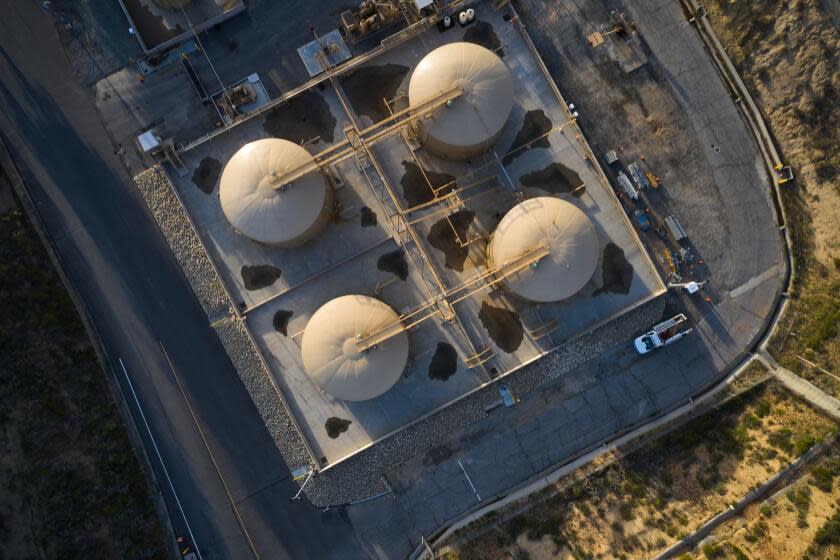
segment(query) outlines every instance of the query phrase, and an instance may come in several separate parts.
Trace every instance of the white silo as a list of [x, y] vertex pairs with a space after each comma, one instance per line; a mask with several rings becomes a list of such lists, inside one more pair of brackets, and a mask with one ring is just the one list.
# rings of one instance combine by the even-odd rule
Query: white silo
[[[398, 381], [407, 363], [409, 348], [408, 335], [402, 327], [399, 316], [392, 308], [375, 298], [359, 295], [348, 295], [331, 300], [318, 309], [309, 320], [302, 337], [301, 352], [304, 368], [311, 380], [324, 391], [341, 400], [362, 401], [374, 398], [384, 393]], [[378, 338], [377, 344], [370, 344], [371, 338]]]
[[424, 57], [414, 70], [409, 83], [409, 102], [411, 107], [417, 107], [457, 88], [461, 90], [461, 94], [450, 102], [438, 108], [428, 116], [415, 121], [414, 127], [424, 147], [430, 152], [440, 157], [451, 159], [465, 159], [486, 151], [495, 143], [507, 121], [513, 106], [513, 85], [509, 70], [498, 56], [488, 49], [472, 43], [460, 42], [445, 45], [434, 50]]
[[236, 230], [247, 237], [262, 243], [284, 247], [297, 246], [315, 237], [327, 226], [333, 215], [333, 190], [327, 178], [319, 171], [313, 171], [288, 184], [281, 184], [280, 180], [286, 174], [313, 162], [313, 157], [301, 146], [286, 140], [272, 138], [258, 140], [247, 144], [238, 150], [226, 164], [220, 180], [220, 198], [224, 214]]
[[487, 247], [487, 267], [503, 267], [507, 263], [512, 263], [540, 249], [547, 249], [547, 254], [532, 264], [503, 279], [504, 286], [514, 293], [526, 299], [537, 302], [551, 302], [565, 299], [579, 292], [591, 278], [597, 266], [599, 246], [598, 236], [588, 217], [573, 204], [554, 197], [537, 197], [522, 202], [513, 207], [502, 219], [491, 237]]

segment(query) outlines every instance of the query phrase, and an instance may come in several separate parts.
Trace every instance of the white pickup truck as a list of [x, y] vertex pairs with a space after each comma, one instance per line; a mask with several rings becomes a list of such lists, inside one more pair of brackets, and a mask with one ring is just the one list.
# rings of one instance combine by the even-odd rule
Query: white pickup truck
[[650, 331], [635, 339], [634, 344], [636, 351], [640, 354], [645, 354], [651, 351], [668, 345], [682, 338], [692, 332], [692, 328], [684, 329], [687, 319], [684, 314], [680, 314], [653, 326]]

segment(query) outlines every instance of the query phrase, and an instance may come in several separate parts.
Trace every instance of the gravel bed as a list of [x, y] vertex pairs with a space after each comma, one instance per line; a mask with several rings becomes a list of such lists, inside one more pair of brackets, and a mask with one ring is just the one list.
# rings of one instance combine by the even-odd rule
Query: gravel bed
[[224, 316], [232, 311], [230, 301], [198, 237], [173, 191], [173, 187], [161, 166], [157, 165], [136, 175], [134, 180], [178, 261], [189, 283], [208, 317]]
[[198, 299], [208, 317], [223, 318], [214, 324], [214, 328], [290, 470], [311, 463], [306, 446], [292, 420], [281, 396], [274, 384], [241, 320], [233, 314], [233, 308], [220, 280], [206, 252], [175, 194], [171, 183], [162, 167], [158, 165], [135, 176], [134, 180], [156, 220]]
[[244, 385], [256, 406], [287, 466], [292, 470], [311, 463], [310, 455], [300, 433], [292, 420], [287, 407], [258, 353], [241, 319], [233, 316], [216, 324], [215, 329]]

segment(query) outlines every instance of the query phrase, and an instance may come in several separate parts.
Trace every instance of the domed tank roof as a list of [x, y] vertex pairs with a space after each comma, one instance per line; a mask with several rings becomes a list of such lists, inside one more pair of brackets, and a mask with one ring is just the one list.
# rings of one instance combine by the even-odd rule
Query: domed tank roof
[[[362, 401], [374, 398], [384, 393], [398, 381], [407, 363], [409, 346], [407, 333], [401, 329], [399, 316], [392, 308], [375, 298], [359, 295], [348, 295], [331, 300], [316, 311], [309, 320], [302, 337], [301, 351], [304, 368], [311, 379], [325, 391], [339, 399], [350, 401]], [[366, 337], [400, 326], [394, 334], [376, 345], [361, 351], [358, 344]]]
[[597, 233], [587, 216], [573, 204], [554, 197], [537, 197], [522, 202], [511, 209], [501, 220], [492, 236], [487, 250], [488, 264], [492, 266], [502, 266], [543, 246], [548, 250], [548, 254], [535, 263], [505, 278], [504, 282], [508, 289], [526, 299], [538, 302], [550, 302], [565, 299], [580, 291], [593, 275], [597, 266], [599, 243]]
[[462, 89], [462, 94], [447, 105], [439, 108], [429, 117], [421, 119], [415, 124], [425, 148], [441, 157], [453, 159], [464, 159], [488, 150], [498, 137], [507, 121], [513, 106], [513, 85], [509, 70], [498, 56], [488, 49], [472, 43], [460, 42], [444, 45], [434, 50], [424, 57], [414, 70], [409, 83], [409, 104], [415, 107], [457, 87]]
[[236, 230], [258, 242], [286, 247], [296, 246], [316, 236], [328, 223], [332, 215], [333, 196], [332, 189], [326, 178], [320, 172], [312, 172], [289, 184], [278, 189], [276, 182], [284, 174], [313, 161], [313, 157], [303, 148], [289, 141], [271, 138], [258, 140], [245, 145], [234, 154], [225, 166], [220, 183], [220, 196], [222, 208], [226, 217]]

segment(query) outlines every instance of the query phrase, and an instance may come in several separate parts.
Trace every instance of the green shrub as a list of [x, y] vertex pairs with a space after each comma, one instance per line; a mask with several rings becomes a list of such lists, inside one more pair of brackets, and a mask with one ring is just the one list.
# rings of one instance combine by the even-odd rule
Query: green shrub
[[761, 426], [761, 422], [758, 416], [754, 414], [750, 413], [745, 413], [741, 420], [741, 424], [748, 429], [755, 429]]
[[767, 530], [767, 524], [762, 520], [757, 522], [749, 528], [745, 535], [745, 538], [748, 542], [753, 543], [757, 542], [759, 539], [765, 535]]
[[794, 446], [794, 452], [796, 456], [800, 456], [810, 449], [816, 442], [816, 440], [813, 436], [809, 435], [804, 435], [796, 439]]
[[735, 545], [731, 545], [731, 549], [732, 553], [736, 560], [749, 560], [749, 557]]
[[774, 447], [790, 454], [793, 450], [793, 444], [791, 443], [792, 433], [788, 428], [782, 428], [770, 433], [768, 437], [768, 442]]
[[804, 345], [809, 348], [820, 349], [824, 341], [834, 337], [838, 334], [838, 324], [840, 324], [840, 305], [836, 303], [820, 311], [809, 335], [805, 338]]
[[704, 555], [707, 559], [712, 560], [720, 557], [723, 551], [719, 546], [713, 544], [709, 544], [702, 547], [702, 551]]
[[793, 503], [798, 513], [798, 527], [807, 527], [806, 517], [810, 507], [810, 488], [805, 487], [797, 490], [790, 490], [786, 493], [786, 497]]
[[756, 406], [755, 413], [759, 418], [763, 418], [769, 415], [772, 410], [770, 404], [764, 400], [760, 400]]
[[840, 545], [840, 513], [835, 513], [823, 526], [819, 528], [815, 535], [814, 542], [821, 546], [832, 545]]
[[822, 491], [827, 493], [832, 491], [834, 474], [831, 470], [821, 465], [819, 465], [812, 470], [812, 481], [815, 486]]

